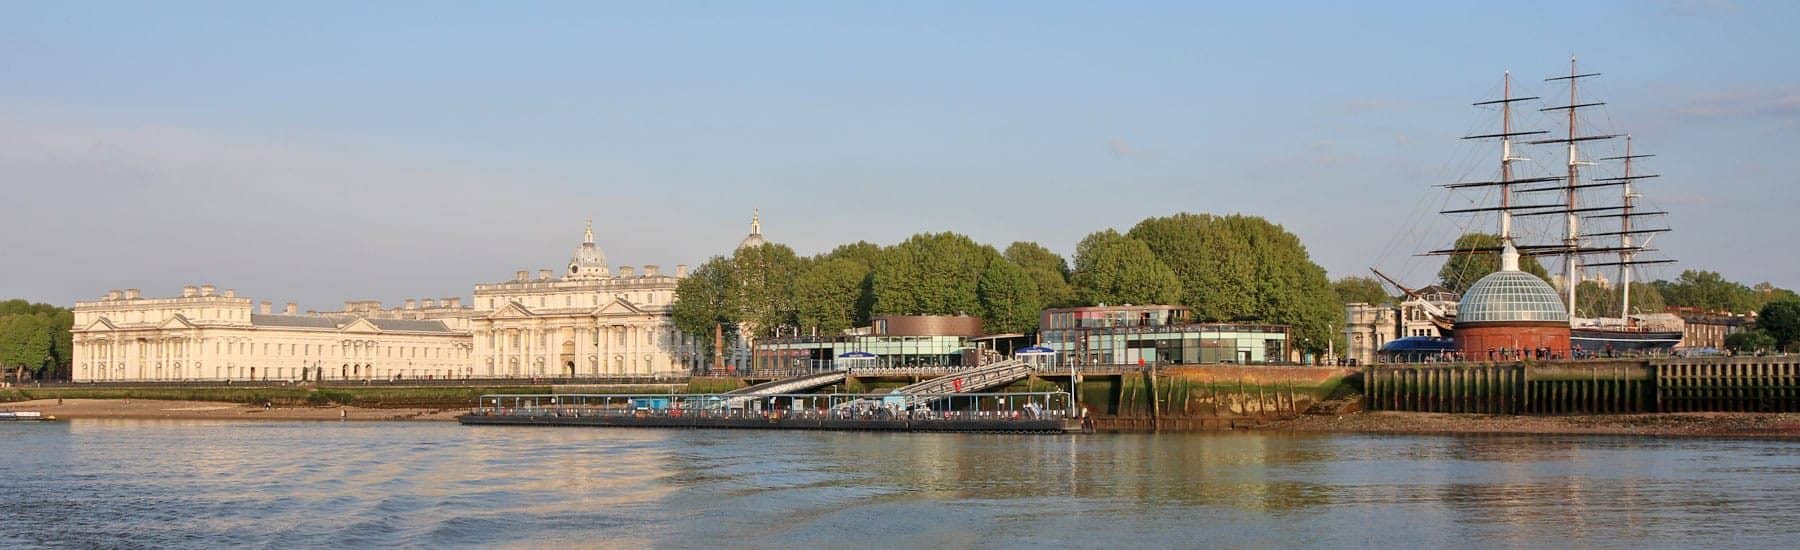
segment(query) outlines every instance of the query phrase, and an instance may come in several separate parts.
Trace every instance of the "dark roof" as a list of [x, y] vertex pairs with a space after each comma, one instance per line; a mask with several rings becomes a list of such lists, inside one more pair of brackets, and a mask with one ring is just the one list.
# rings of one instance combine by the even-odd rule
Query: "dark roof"
[[442, 322], [437, 320], [378, 319], [370, 318], [366, 320], [378, 328], [385, 331], [440, 332], [450, 332], [449, 328]]
[[1380, 352], [1429, 352], [1454, 351], [1454, 341], [1449, 338], [1428, 337], [1420, 336], [1414, 336], [1397, 339], [1389, 342], [1381, 347]]
[[257, 326], [332, 329], [338, 328], [338, 321], [328, 317], [284, 315], [251, 314], [251, 324]]

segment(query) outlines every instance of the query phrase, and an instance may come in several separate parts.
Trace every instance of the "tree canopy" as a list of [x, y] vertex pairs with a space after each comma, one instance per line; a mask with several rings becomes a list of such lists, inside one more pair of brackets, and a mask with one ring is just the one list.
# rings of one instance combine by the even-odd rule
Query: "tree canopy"
[[677, 327], [684, 332], [710, 340], [716, 325], [721, 327], [728, 341], [734, 339], [738, 315], [732, 302], [732, 292], [735, 282], [731, 260], [721, 256], [715, 256], [697, 267], [678, 283], [676, 290], [677, 298], [673, 306], [672, 316]]
[[1158, 259], [1144, 242], [1109, 229], [1091, 234], [1082, 240], [1077, 249], [1074, 272], [1070, 275], [1073, 285], [1083, 301], [1089, 304], [1121, 305], [1126, 304], [1179, 304], [1183, 285], [1173, 270]]
[[[1621, 315], [1620, 310], [1622, 295], [1618, 288], [1602, 288], [1597, 282], [1585, 281], [1578, 285], [1576, 296], [1578, 317], [1617, 317]], [[1664, 311], [1665, 305], [1660, 293], [1655, 285], [1648, 283], [1635, 283], [1631, 284], [1631, 314], [1646, 313], [1658, 313]]]
[[1688, 307], [1709, 311], [1724, 311], [1736, 313], [1746, 313], [1757, 310], [1761, 306], [1756, 291], [1745, 285], [1725, 279], [1720, 273], [1711, 271], [1685, 270], [1673, 281], [1661, 280], [1651, 283], [1656, 287], [1666, 303], [1671, 306]]
[[858, 307], [866, 290], [866, 283], [871, 270], [869, 266], [850, 258], [835, 258], [825, 257], [811, 262], [792, 283], [797, 325], [803, 331], [815, 331], [823, 336], [868, 323], [867, 309]]
[[1323, 351], [1342, 323], [1342, 308], [1323, 269], [1313, 262], [1298, 237], [1261, 217], [1236, 215], [1224, 216], [1183, 213], [1144, 220], [1132, 228], [1128, 235], [1144, 242], [1179, 278], [1183, 290], [1181, 303], [1192, 308], [1197, 319], [1205, 321], [1252, 320], [1293, 326], [1294, 345]]
[[1047, 307], [1068, 307], [1080, 305], [1080, 299], [1074, 289], [1069, 283], [1070, 267], [1065, 259], [1037, 243], [1029, 242], [1014, 242], [1006, 248], [1003, 255], [1006, 259], [1022, 268], [1037, 288], [1040, 298]]
[[[1500, 237], [1496, 234], [1480, 233], [1465, 233], [1454, 242], [1453, 249], [1458, 251], [1447, 258], [1437, 274], [1443, 288], [1459, 294], [1464, 292], [1477, 281], [1500, 269], [1500, 253], [1488, 251], [1502, 246]], [[1525, 256], [1520, 259], [1520, 270], [1551, 282], [1548, 272], [1536, 258]]]
[[19, 299], [0, 301], [0, 367], [28, 371], [39, 377], [45, 376], [50, 369], [68, 367], [72, 361], [72, 337], [73, 315], [70, 310], [49, 304], [33, 303]]
[[978, 280], [978, 294], [982, 305], [984, 328], [987, 333], [1023, 333], [1036, 329], [1043, 305], [1038, 287], [1024, 269], [1005, 258], [996, 257], [991, 259]]
[[990, 260], [999, 255], [992, 248], [975, 242], [966, 236], [950, 232], [917, 234], [880, 254], [874, 266], [871, 281], [874, 298], [873, 310], [874, 314], [932, 315], [977, 314], [982, 311], [978, 291], [978, 281]]
[[1774, 350], [1777, 345], [1776, 340], [1765, 331], [1753, 329], [1726, 335], [1723, 343], [1726, 349], [1738, 354], [1760, 352]]
[[1375, 305], [1389, 305], [1396, 302], [1395, 297], [1389, 294], [1381, 283], [1373, 278], [1360, 276], [1351, 276], [1342, 278], [1332, 283], [1332, 287], [1342, 303], [1346, 304], [1357, 303], [1363, 303]]
[[1786, 350], [1800, 343], [1800, 300], [1783, 300], [1767, 303], [1760, 311], [1756, 321], [1757, 329], [1766, 333], [1773, 338], [1778, 349]]
[[737, 249], [732, 258], [733, 285], [730, 301], [737, 313], [736, 317], [753, 338], [771, 336], [779, 326], [792, 326], [795, 318], [794, 283], [801, 271], [801, 261], [791, 248], [776, 242]]

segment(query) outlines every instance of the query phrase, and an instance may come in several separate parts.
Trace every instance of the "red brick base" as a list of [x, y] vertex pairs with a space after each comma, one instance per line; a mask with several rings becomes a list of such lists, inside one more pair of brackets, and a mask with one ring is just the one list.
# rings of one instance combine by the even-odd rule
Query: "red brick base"
[[1458, 350], [1466, 360], [1507, 360], [1523, 358], [1534, 358], [1547, 351], [1552, 358], [1568, 358], [1570, 354], [1570, 328], [1567, 323], [1519, 322], [1506, 323], [1458, 324], [1455, 328], [1455, 340]]

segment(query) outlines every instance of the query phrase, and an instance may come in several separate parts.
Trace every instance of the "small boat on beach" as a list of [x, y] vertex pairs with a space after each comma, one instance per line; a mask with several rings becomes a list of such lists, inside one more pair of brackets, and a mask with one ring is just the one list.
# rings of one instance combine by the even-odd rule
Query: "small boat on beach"
[[57, 419], [53, 416], [45, 415], [37, 411], [0, 411], [0, 422], [11, 421], [22, 421], [26, 422], [37, 421], [52, 421]]

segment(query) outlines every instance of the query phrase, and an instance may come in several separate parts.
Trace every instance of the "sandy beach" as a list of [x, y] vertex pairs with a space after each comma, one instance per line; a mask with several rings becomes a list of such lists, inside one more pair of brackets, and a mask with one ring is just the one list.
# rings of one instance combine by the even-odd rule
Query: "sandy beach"
[[467, 409], [367, 408], [351, 406], [288, 407], [278, 406], [271, 408], [223, 402], [103, 399], [43, 399], [0, 404], [0, 410], [39, 411], [60, 419], [107, 418], [164, 419], [281, 420], [352, 421], [452, 421]]

